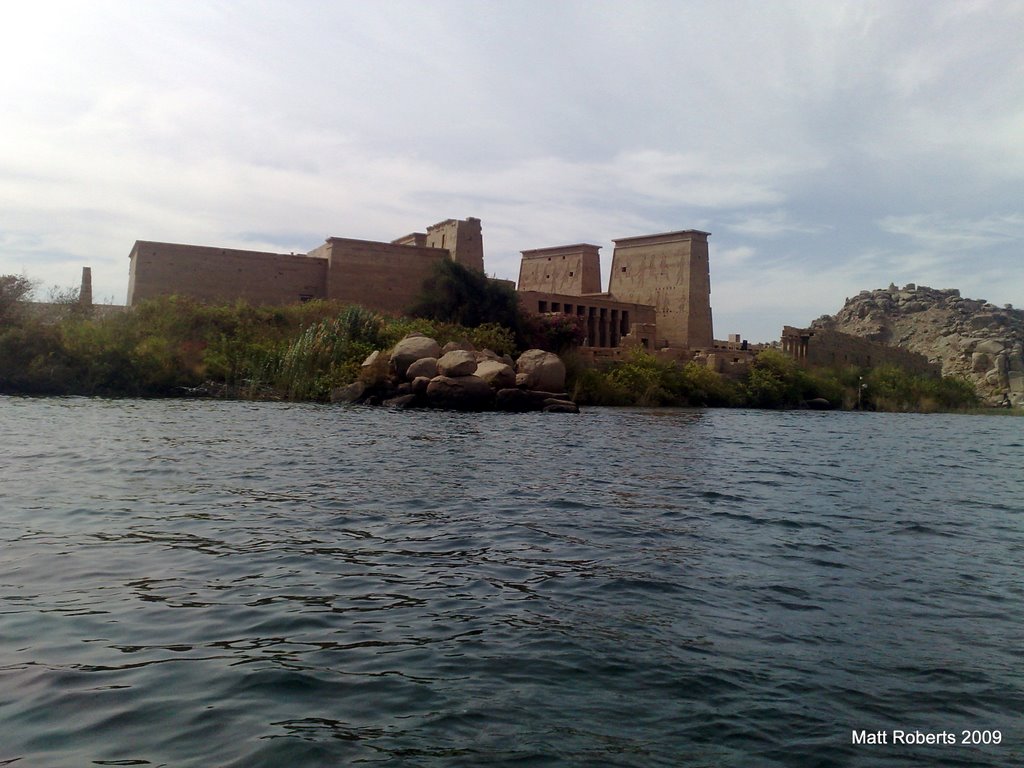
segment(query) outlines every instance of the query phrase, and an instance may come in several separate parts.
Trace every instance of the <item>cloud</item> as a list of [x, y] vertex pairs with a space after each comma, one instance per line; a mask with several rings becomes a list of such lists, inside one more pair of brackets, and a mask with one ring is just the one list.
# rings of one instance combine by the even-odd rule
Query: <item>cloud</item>
[[608, 264], [612, 238], [685, 228], [711, 230], [716, 314], [750, 307], [802, 316], [864, 287], [878, 287], [907, 273], [907, 282], [956, 281], [985, 290], [985, 279], [1019, 305], [1024, 284], [1008, 266], [1019, 247], [1021, 217], [1006, 202], [1024, 199], [1024, 93], [1021, 3], [938, 1], [926, 5], [883, 2], [780, 3], [575, 2], [496, 5], [485, 13], [461, 1], [372, 3], [263, 2], [249, 5], [101, 1], [21, 4], [9, 12], [0, 34], [0, 66], [13, 75], [0, 82], [0, 273], [26, 271], [54, 284], [77, 281], [81, 264], [92, 265], [97, 294], [125, 296], [128, 251], [136, 237], [275, 250], [308, 250], [329, 234], [387, 240], [449, 216], [482, 218], [488, 271], [514, 278], [520, 249], [585, 240], [603, 245]]
[[877, 223], [883, 231], [908, 238], [916, 245], [941, 253], [958, 252], [982, 249], [993, 245], [1024, 241], [1024, 214], [1018, 213], [994, 214], [974, 219], [957, 219], [934, 213], [902, 216], [887, 216]]
[[826, 231], [829, 227], [821, 224], [810, 224], [794, 221], [792, 215], [787, 211], [778, 209], [771, 211], [746, 214], [737, 216], [727, 225], [729, 229], [742, 235], [761, 238], [770, 238], [789, 233], [816, 234]]

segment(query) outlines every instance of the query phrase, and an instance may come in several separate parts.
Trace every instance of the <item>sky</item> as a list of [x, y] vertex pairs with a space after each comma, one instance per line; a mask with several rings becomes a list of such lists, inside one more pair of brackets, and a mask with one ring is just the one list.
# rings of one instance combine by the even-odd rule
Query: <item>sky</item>
[[605, 287], [615, 238], [686, 229], [709, 231], [715, 337], [737, 333], [754, 342], [777, 339], [784, 324], [804, 326], [860, 291], [912, 282], [1018, 307], [1024, 299], [1024, 1], [921, 0], [770, 2], [624, 0], [230, 1], [97, 0], [66, 2], [0, 0], [0, 274], [23, 274], [47, 289], [77, 285], [83, 266], [91, 266], [96, 301], [124, 303], [130, 251], [136, 239], [285, 252], [308, 252], [330, 235], [388, 241], [450, 217], [482, 219], [487, 273], [516, 280], [521, 250], [581, 242], [600, 244]]

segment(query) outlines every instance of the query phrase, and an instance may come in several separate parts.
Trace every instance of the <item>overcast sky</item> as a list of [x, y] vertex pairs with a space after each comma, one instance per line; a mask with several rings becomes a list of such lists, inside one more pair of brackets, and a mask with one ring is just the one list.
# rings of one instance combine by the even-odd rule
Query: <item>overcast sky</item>
[[45, 286], [78, 284], [82, 266], [92, 266], [96, 300], [125, 301], [130, 247], [139, 239], [306, 253], [330, 235], [389, 240], [447, 218], [482, 218], [487, 272], [515, 280], [521, 250], [579, 242], [601, 244], [603, 281], [607, 283], [614, 238], [691, 228], [709, 230], [715, 337], [737, 332], [753, 341], [777, 339], [783, 324], [804, 325], [863, 289], [915, 282], [1002, 304], [1024, 305], [1024, 2], [952, 0], [858, 2], [705, 2], [625, 0], [416, 1], [54, 2], [0, 4], [0, 274], [24, 274]]

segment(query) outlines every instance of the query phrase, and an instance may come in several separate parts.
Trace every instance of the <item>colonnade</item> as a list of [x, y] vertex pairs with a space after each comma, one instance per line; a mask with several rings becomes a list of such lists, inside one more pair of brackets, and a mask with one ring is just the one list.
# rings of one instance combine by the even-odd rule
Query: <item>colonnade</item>
[[630, 333], [630, 315], [629, 310], [591, 305], [557, 302], [538, 301], [538, 311], [543, 314], [549, 312], [573, 315], [583, 320], [586, 334], [583, 346], [589, 347], [612, 348], [618, 347], [622, 337]]

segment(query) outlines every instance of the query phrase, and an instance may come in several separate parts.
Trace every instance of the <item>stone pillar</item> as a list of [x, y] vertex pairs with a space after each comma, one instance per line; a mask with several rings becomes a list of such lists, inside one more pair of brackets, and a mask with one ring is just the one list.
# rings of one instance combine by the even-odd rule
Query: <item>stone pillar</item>
[[91, 267], [83, 267], [81, 283], [79, 295], [79, 303], [84, 306], [91, 307], [93, 303], [92, 285], [91, 276]]

